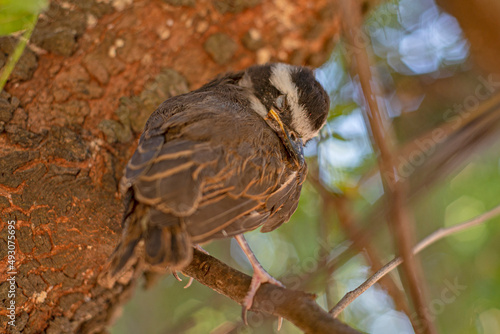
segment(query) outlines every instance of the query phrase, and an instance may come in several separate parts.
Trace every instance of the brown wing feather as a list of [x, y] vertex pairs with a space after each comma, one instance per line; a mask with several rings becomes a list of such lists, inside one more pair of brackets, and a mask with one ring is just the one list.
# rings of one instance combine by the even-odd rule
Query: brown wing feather
[[212, 239], [236, 235], [256, 228], [264, 224], [263, 232], [272, 230], [287, 220], [296, 208], [306, 168], [297, 170], [277, 136], [267, 125], [261, 117], [237, 103], [227, 103], [217, 106], [216, 110], [207, 109], [206, 101], [192, 104], [189, 109], [180, 108], [173, 100], [170, 107], [178, 112], [170, 112], [168, 103], [163, 104], [148, 122], [137, 149], [127, 166], [121, 185], [122, 191], [132, 192], [134, 200], [148, 208], [147, 219], [137, 217], [136, 223], [143, 227], [135, 227], [134, 237], [125, 244], [129, 247], [117, 253], [128, 254], [141, 238], [145, 240], [145, 260], [154, 267], [172, 266], [178, 268], [184, 266], [192, 257], [191, 243], [205, 242]]
[[267, 198], [266, 207], [271, 209], [271, 214], [262, 227], [261, 232], [269, 232], [275, 229], [285, 222], [288, 221], [297, 208], [299, 200], [301, 188], [307, 174], [307, 166], [304, 164], [304, 168], [296, 174], [292, 175], [289, 179], [284, 182], [281, 182], [281, 186], [270, 196]]

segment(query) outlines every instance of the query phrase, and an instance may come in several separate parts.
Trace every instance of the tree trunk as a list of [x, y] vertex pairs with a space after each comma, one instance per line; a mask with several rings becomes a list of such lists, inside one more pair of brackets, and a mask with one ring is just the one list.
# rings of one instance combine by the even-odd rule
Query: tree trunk
[[[125, 0], [97, 1], [53, 1], [48, 11], [42, 15], [32, 37], [30, 48], [25, 51], [0, 99], [0, 261], [1, 331], [11, 333], [103, 333], [116, 309], [128, 300], [135, 286], [133, 280], [107, 288], [100, 286], [96, 280], [119, 239], [122, 206], [117, 187], [124, 166], [131, 154], [147, 117], [166, 98], [198, 87], [218, 73], [268, 61], [280, 61], [318, 66], [328, 58], [339, 26], [339, 18], [331, 1], [243, 1], [147, 0], [134, 2]], [[0, 67], [5, 61], [5, 55], [13, 51], [14, 38], [1, 38]], [[9, 325], [9, 310], [15, 300], [15, 326]], [[13, 252], [7, 253], [11, 244], [16, 246]]]

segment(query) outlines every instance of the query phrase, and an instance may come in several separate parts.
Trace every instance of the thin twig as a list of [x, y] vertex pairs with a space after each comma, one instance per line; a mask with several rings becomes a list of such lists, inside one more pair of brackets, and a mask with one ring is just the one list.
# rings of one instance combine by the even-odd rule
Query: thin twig
[[[415, 255], [432, 244], [444, 238], [456, 233], [484, 223], [496, 216], [500, 215], [500, 205], [491, 210], [476, 217], [468, 221], [449, 227], [440, 229], [434, 232], [425, 238], [416, 245], [413, 250], [413, 254]], [[397, 257], [389, 262], [357, 288], [347, 293], [330, 312], [335, 319], [345, 308], [370, 287], [395, 268], [404, 262], [401, 257]]]
[[[361, 235], [358, 225], [354, 220], [354, 218], [346, 207], [348, 201], [344, 198], [336, 198], [334, 201], [338, 216], [350, 240], [357, 235]], [[393, 277], [387, 277], [379, 283], [389, 294], [393, 298], [397, 310], [402, 311], [410, 317], [410, 312], [407, 299], [404, 293], [397, 285]], [[377, 251], [373, 246], [368, 237], [367, 237], [363, 247], [359, 247], [358, 250], [361, 251], [365, 250], [364, 254], [368, 263], [370, 264], [372, 272], [381, 267], [383, 263]]]
[[[310, 168], [307, 179], [309, 183], [313, 185], [322, 198], [324, 202], [331, 202], [335, 209], [340, 225], [348, 240], [352, 242], [350, 248], [355, 249], [363, 254], [366, 260], [370, 265], [371, 269], [375, 272], [376, 268], [380, 268], [383, 263], [372, 244], [370, 237], [371, 233], [359, 228], [360, 224], [358, 220], [352, 215], [348, 204], [349, 200], [345, 196], [336, 194], [328, 190], [318, 179], [317, 172], [314, 168]], [[408, 315], [410, 315], [407, 299], [403, 292], [398, 287], [392, 277], [387, 277], [380, 283], [393, 299], [396, 305], [396, 309], [404, 312]], [[329, 273], [333, 272], [336, 267], [334, 261], [323, 264], [318, 264], [318, 267], [324, 268]]]
[[395, 242], [399, 252], [404, 260], [403, 271], [407, 282], [407, 286], [419, 318], [423, 323], [423, 327], [428, 334], [433, 334], [437, 332], [430, 316], [425, 310], [426, 301], [425, 296], [426, 287], [421, 268], [418, 262], [413, 258], [412, 249], [414, 243], [414, 223], [407, 207], [407, 183], [399, 176], [395, 167], [395, 156], [393, 150], [395, 141], [395, 137], [390, 126], [385, 126], [383, 115], [377, 102], [377, 96], [372, 87], [375, 78], [370, 69], [370, 59], [367, 49], [368, 45], [362, 41], [360, 37], [368, 38], [361, 29], [362, 20], [360, 1], [344, 0], [342, 6], [344, 16], [345, 32], [348, 47], [353, 59], [353, 72], [358, 74], [361, 88], [366, 101], [364, 110], [371, 130], [375, 148], [379, 152], [378, 161], [385, 191], [388, 197], [391, 210], [390, 222], [393, 228]]

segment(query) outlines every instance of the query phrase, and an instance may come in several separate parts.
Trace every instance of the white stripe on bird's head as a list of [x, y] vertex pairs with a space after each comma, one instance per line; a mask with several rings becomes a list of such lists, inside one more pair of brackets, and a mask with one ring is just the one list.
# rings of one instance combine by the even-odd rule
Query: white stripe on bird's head
[[279, 63], [273, 65], [270, 79], [270, 83], [277, 89], [285, 95], [291, 112], [292, 123], [291, 126], [300, 136], [307, 140], [315, 136], [318, 132], [313, 130], [304, 106], [299, 103], [299, 94], [297, 85], [293, 82], [292, 77], [293, 72], [297, 70], [295, 66]]

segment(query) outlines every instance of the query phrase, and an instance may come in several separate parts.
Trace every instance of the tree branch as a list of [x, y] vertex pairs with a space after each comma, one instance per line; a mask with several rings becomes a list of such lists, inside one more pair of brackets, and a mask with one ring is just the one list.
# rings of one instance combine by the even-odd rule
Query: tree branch
[[366, 41], [370, 38], [361, 30], [362, 18], [357, 1], [345, 0], [341, 2], [344, 15], [345, 35], [350, 50], [353, 56], [352, 72], [358, 74], [361, 88], [366, 101], [364, 109], [372, 134], [375, 150], [379, 151], [378, 160], [385, 192], [388, 197], [391, 209], [390, 221], [394, 231], [394, 236], [397, 247], [404, 260], [403, 270], [408, 284], [408, 289], [418, 315], [423, 322], [426, 333], [432, 334], [437, 332], [429, 315], [423, 310], [426, 304], [425, 291], [425, 286], [422, 282], [422, 271], [418, 262], [413, 258], [412, 249], [414, 242], [414, 223], [407, 207], [407, 185], [404, 179], [399, 176], [394, 165], [395, 159], [393, 148], [395, 142], [391, 127], [386, 125], [377, 100], [377, 95], [373, 89], [374, 77], [370, 68], [370, 59], [367, 49], [367, 43], [360, 42], [364, 36]]
[[[361, 333], [355, 330], [332, 317], [315, 302], [315, 295], [283, 288], [270, 284], [263, 284], [257, 292], [251, 310], [255, 311], [264, 312], [287, 319], [306, 333], [353, 334]], [[213, 257], [194, 249], [193, 262], [182, 272], [217, 292], [224, 295], [241, 304], [247, 293], [252, 278], [230, 267]]]
[[[500, 205], [491, 210], [476, 217], [468, 221], [446, 228], [442, 228], [429, 235], [417, 244], [413, 249], [413, 255], [415, 255], [432, 244], [446, 237], [456, 233], [481, 224], [500, 214]], [[389, 262], [357, 288], [347, 293], [330, 312], [335, 319], [348, 305], [388, 273], [401, 264], [404, 260], [400, 257], [397, 257]]]

